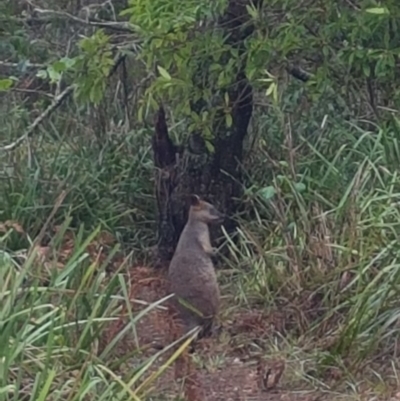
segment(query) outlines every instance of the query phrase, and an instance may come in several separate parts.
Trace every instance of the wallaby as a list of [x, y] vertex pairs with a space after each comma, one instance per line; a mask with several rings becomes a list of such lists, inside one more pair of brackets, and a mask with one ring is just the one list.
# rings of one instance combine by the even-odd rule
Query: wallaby
[[188, 220], [181, 234], [174, 254], [169, 267], [168, 275], [172, 291], [175, 295], [175, 303], [186, 330], [189, 331], [197, 326], [201, 327], [200, 336], [205, 336], [211, 333], [213, 321], [219, 310], [220, 294], [215, 271], [211, 257], [214, 253], [210, 240], [208, 224], [221, 224], [225, 217], [211, 204], [202, 200], [196, 195], [192, 194]]

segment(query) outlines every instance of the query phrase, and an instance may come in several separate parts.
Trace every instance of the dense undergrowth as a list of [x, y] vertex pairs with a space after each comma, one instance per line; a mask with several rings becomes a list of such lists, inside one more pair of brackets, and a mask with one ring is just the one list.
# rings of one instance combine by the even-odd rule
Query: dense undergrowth
[[[221, 262], [221, 282], [224, 295], [233, 297], [235, 307], [284, 312], [284, 332], [274, 338], [275, 353], [307, 359], [314, 367], [313, 374], [302, 372], [303, 380], [319, 387], [327, 369], [336, 368], [345, 371], [345, 380], [356, 381], [354, 374], [373, 358], [384, 357], [388, 363], [381, 366], [384, 370], [395, 360], [399, 310], [399, 213], [400, 181], [396, 167], [400, 159], [397, 134], [393, 129], [377, 127], [369, 132], [356, 120], [345, 120], [326, 111], [320, 104], [312, 108], [309, 115], [289, 115], [284, 109], [256, 110], [248, 142], [248, 156], [244, 165], [245, 185], [236, 238], [225, 238], [230, 255]], [[24, 146], [11, 155], [1, 155], [8, 164], [2, 171], [1, 212], [2, 227], [1, 276], [0, 282], [2, 363], [1, 386], [6, 399], [17, 393], [31, 399], [64, 398], [71, 400], [97, 394], [96, 399], [132, 398], [142, 400], [143, 392], [132, 393], [131, 386], [143, 373], [138, 365], [125, 378], [119, 378], [112, 370], [119, 361], [111, 356], [118, 339], [102, 352], [97, 352], [104, 322], [118, 321], [121, 305], [130, 303], [124, 274], [106, 274], [116, 242], [129, 257], [119, 262], [119, 273], [137, 263], [154, 243], [154, 208], [151, 158], [148, 133], [114, 128], [107, 132], [101, 144], [89, 133], [84, 136], [85, 120], [78, 116], [73, 129], [62, 127], [62, 114], [44, 126], [58, 132], [63, 141], [43, 129], [31, 149]], [[68, 192], [41, 239], [51, 257], [50, 262], [35, 258], [35, 239], [64, 188]], [[96, 238], [98, 225], [113, 236], [112, 244], [105, 248], [108, 258], [101, 261], [89, 257], [86, 247]], [[75, 234], [68, 254], [60, 262], [67, 229]], [[138, 317], [131, 314], [126, 330], [132, 330]]]
[[[376, 79], [376, 100], [388, 106], [371, 112], [363, 84], [380, 53], [356, 46], [362, 32], [362, 45], [370, 41], [365, 24], [385, 10], [375, 7], [371, 15], [357, 21], [360, 32], [354, 35], [357, 64], [349, 66], [339, 57], [332, 57], [340, 40], [333, 34], [332, 49], [322, 59], [328, 71], [316, 89], [292, 78], [276, 79], [277, 100], [267, 96], [257, 87], [254, 111], [248, 135], [243, 170], [243, 192], [236, 233], [224, 239], [229, 252], [219, 260], [219, 275], [225, 308], [221, 311], [222, 319], [229, 326], [231, 313], [258, 311], [271, 317], [264, 325], [272, 328], [267, 338], [242, 339], [251, 354], [282, 357], [289, 367], [284, 384], [321, 390], [334, 399], [339, 388], [348, 397], [385, 397], [398, 386], [398, 337], [400, 310], [400, 230], [399, 123], [395, 106], [390, 103], [392, 82], [386, 70], [380, 73], [385, 84]], [[152, 374], [149, 367], [167, 350], [156, 352], [149, 358], [125, 366], [127, 358], [139, 355], [141, 346], [131, 347], [122, 358], [116, 351], [125, 333], [137, 340], [136, 326], [155, 305], [150, 305], [142, 313], [133, 312], [130, 275], [134, 267], [149, 265], [151, 247], [155, 245], [156, 215], [154, 172], [151, 148], [152, 127], [134, 120], [128, 109], [139, 104], [144, 66], [134, 61], [132, 85], [136, 98], [127, 103], [121, 78], [110, 78], [104, 98], [95, 106], [69, 99], [41, 124], [32, 137], [10, 152], [0, 151], [0, 399], [9, 400], [138, 400], [151, 399], [153, 381], [183, 349], [179, 349]], [[48, 104], [43, 93], [8, 91], [0, 94], [0, 145], [13, 142]], [[16, 26], [9, 30], [21, 43], [26, 57], [38, 62], [57, 61], [62, 52], [57, 46], [69, 43], [68, 24], [61, 22], [42, 32], [22, 30], [18, 20], [9, 19]], [[171, 136], [178, 141], [189, 131], [189, 122], [170, 104], [168, 124]], [[335, 15], [317, 10], [329, 19], [322, 24], [326, 35], [336, 32]], [[120, 333], [109, 339], [109, 327], [120, 323], [122, 314], [127, 321]], [[314, 34], [310, 53], [320, 49], [319, 36]], [[282, 32], [279, 18], [275, 21], [277, 42]], [[392, 54], [388, 52], [386, 69], [391, 71]], [[30, 36], [39, 38], [29, 50]], [[345, 83], [336, 76], [347, 72]], [[377, 35], [376, 49], [383, 46]], [[289, 32], [289, 42], [298, 40]], [[11, 61], [20, 56], [9, 53]], [[281, 323], [272, 324], [276, 315]], [[218, 363], [219, 353], [211, 363]], [[291, 54], [285, 47], [284, 56]]]

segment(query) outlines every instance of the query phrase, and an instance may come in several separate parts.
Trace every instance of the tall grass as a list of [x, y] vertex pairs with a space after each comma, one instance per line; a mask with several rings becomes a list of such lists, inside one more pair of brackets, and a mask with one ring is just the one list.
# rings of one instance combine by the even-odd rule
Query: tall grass
[[[150, 374], [148, 370], [156, 360], [171, 348], [173, 344], [140, 363], [132, 364], [130, 369], [121, 370], [124, 361], [141, 354], [140, 348], [134, 348], [122, 357], [116, 356], [120, 338], [129, 332], [133, 333], [138, 320], [157, 305], [151, 305], [140, 314], [133, 314], [130, 305], [128, 285], [121, 271], [127, 264], [122, 262], [119, 270], [111, 278], [106, 275], [107, 260], [100, 264], [97, 259], [91, 260], [86, 250], [87, 246], [97, 234], [97, 229], [87, 237], [76, 238], [73, 251], [63, 267], [57, 269], [57, 260], [52, 258], [42, 261], [32, 247], [23, 258], [4, 252], [0, 253], [0, 391], [2, 400], [44, 400], [48, 399], [79, 400], [85, 399], [104, 400], [127, 399], [140, 400], [147, 396], [155, 379], [180, 355], [192, 338], [187, 339], [159, 369]], [[128, 322], [116, 337], [105, 343], [107, 328], [121, 321], [121, 310], [125, 306], [129, 313]], [[63, 238], [60, 233], [52, 242], [50, 255], [57, 258]]]
[[[39, 231], [62, 189], [68, 193], [53, 223], [59, 225], [67, 213], [73, 217], [72, 226], [77, 227], [82, 223], [93, 228], [99, 224], [109, 231], [122, 243], [136, 251], [135, 256], [144, 256], [147, 247], [153, 244], [155, 205], [153, 198], [153, 170], [150, 149], [150, 132], [145, 129], [132, 130], [125, 127], [111, 124], [112, 128], [104, 134], [95, 130], [99, 122], [96, 116], [87, 115], [88, 109], [79, 107], [71, 101], [60, 113], [44, 123], [32, 139], [13, 152], [0, 154], [0, 180], [1, 184], [0, 197], [0, 215], [2, 221], [10, 220], [15, 221], [34, 235]], [[17, 114], [10, 108], [9, 115], [4, 116], [5, 124], [0, 128], [4, 137], [16, 138], [12, 133], [15, 129]], [[27, 242], [17, 243], [8, 240], [7, 245], [15, 250], [22, 246], [27, 247]]]
[[[400, 191], [398, 134], [394, 127], [378, 128], [373, 132], [361, 129], [362, 123], [345, 121], [327, 114], [319, 107], [298, 118], [295, 124], [281, 111], [259, 116], [258, 125], [270, 127], [267, 133], [258, 135], [247, 171], [247, 181], [243, 200], [245, 211], [241, 217], [236, 242], [227, 236], [230, 257], [225, 261], [235, 272], [233, 277], [235, 297], [238, 303], [250, 306], [260, 304], [270, 310], [277, 309], [285, 311], [292, 335], [302, 338], [314, 339], [315, 349], [346, 360], [349, 367], [359, 369], [368, 358], [379, 355], [395, 357], [400, 315], [400, 211]], [[280, 140], [273, 139], [279, 130], [281, 136]], [[315, 121], [320, 121], [320, 126], [315, 127]], [[316, 118], [309, 124], [310, 116]]]
[[[222, 288], [236, 299], [233, 307], [285, 312], [286, 331], [276, 336], [277, 340], [306, 349], [305, 344], [314, 344], [311, 352], [320, 365], [334, 364], [355, 372], [378, 355], [395, 359], [400, 314], [399, 291], [400, 180], [399, 173], [400, 152], [396, 124], [371, 129], [373, 123], [342, 117], [329, 102], [315, 105], [304, 112], [296, 103], [300, 95], [295, 93], [282, 100], [281, 109], [256, 108], [245, 166], [243, 211], [239, 216], [236, 238], [226, 237], [230, 257], [223, 262], [235, 272]], [[129, 305], [127, 286], [120, 269], [113, 277], [106, 277], [106, 267], [114, 250], [108, 249], [109, 258], [99, 264], [89, 258], [85, 249], [99, 226], [113, 234], [119, 244], [136, 261], [147, 254], [148, 247], [154, 243], [155, 216], [149, 131], [143, 128], [129, 129], [122, 125], [112, 124], [100, 134], [94, 128], [102, 124], [72, 102], [42, 126], [35, 138], [12, 154], [1, 154], [0, 227], [0, 346], [0, 392], [8, 399], [44, 399], [48, 397], [72, 400], [87, 397], [98, 399], [147, 399], [147, 390], [135, 392], [133, 384], [139, 383], [153, 359], [134, 366], [121, 379], [116, 367], [122, 361], [113, 356], [119, 337], [102, 350], [100, 337], [106, 325], [118, 321], [122, 305]], [[35, 257], [33, 242], [63, 189], [66, 196], [42, 241], [50, 246], [53, 265]], [[73, 248], [60, 271], [56, 267], [67, 225], [75, 234]], [[5, 117], [2, 133], [10, 138], [21, 125], [17, 120], [24, 114], [19, 107]], [[139, 317], [131, 315], [126, 331], [133, 330]], [[9, 227], [22, 226], [23, 236]], [[113, 109], [108, 99], [111, 110], [120, 116], [123, 111]], [[184, 121], [175, 125], [184, 127]]]

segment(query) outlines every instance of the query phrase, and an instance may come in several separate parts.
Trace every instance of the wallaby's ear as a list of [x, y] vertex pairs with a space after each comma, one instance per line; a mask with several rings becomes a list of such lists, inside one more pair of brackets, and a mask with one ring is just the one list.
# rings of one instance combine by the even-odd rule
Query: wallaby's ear
[[199, 205], [200, 201], [200, 199], [198, 195], [193, 194], [193, 195], [190, 196], [190, 200], [191, 206], [195, 206]]

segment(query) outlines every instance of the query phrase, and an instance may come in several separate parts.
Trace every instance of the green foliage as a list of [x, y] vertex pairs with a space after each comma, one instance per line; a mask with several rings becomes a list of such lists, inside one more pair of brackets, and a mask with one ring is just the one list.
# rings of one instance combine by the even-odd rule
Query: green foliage
[[157, 0], [153, 2], [149, 2], [141, 0], [129, 0], [129, 7], [120, 14], [125, 15], [129, 15], [133, 24], [145, 35], [149, 37], [153, 35], [160, 37], [170, 32], [184, 32], [192, 30], [195, 23], [207, 18], [214, 17], [219, 14], [226, 8], [227, 0], [220, 0], [210, 4], [209, 2], [192, 0], [178, 3], [167, 0]]
[[76, 64], [76, 59], [64, 57], [48, 66], [46, 70], [40, 70], [36, 73], [38, 77], [44, 79], [49, 79], [50, 83], [56, 83], [60, 82], [64, 73], [72, 69]]
[[76, 71], [77, 95], [79, 99], [87, 99], [94, 104], [98, 104], [102, 99], [108, 83], [107, 78], [114, 63], [109, 38], [102, 30], [98, 30], [93, 36], [82, 39], [79, 45], [82, 52], [77, 58], [74, 65]]
[[[229, 101], [224, 101], [230, 86], [236, 78], [239, 57], [237, 49], [226, 43], [223, 31], [215, 26], [217, 17], [223, 12], [226, 6], [226, 1], [208, 2], [183, 2], [178, 4], [169, 0], [162, 0], [151, 2], [140, 0], [130, 0], [130, 7], [123, 13], [130, 16], [130, 22], [137, 28], [142, 40], [140, 57], [145, 63], [148, 69], [158, 72], [145, 94], [139, 113], [140, 119], [149, 106], [156, 108], [159, 100], [172, 103], [176, 109], [178, 118], [189, 118], [188, 132], [197, 130], [203, 134], [208, 147], [212, 150], [213, 124], [216, 117], [222, 113], [225, 117], [227, 126], [231, 126], [232, 120]], [[201, 111], [194, 111], [193, 105], [201, 101], [203, 106]]]
[[9, 78], [5, 79], [0, 79], [0, 92], [9, 90], [12, 86], [13, 82], [13, 80]]
[[[371, 7], [374, 3], [368, 0], [357, 2], [357, 5], [348, 3], [343, 5], [336, 2], [325, 2], [323, 6], [317, 4], [300, 6], [293, 0], [276, 0], [266, 6], [260, 13], [252, 13], [258, 32], [249, 40], [248, 75], [251, 78], [260, 78], [264, 67], [273, 65], [282, 72], [287, 63], [299, 64], [314, 74], [308, 85], [313, 101], [318, 101], [322, 95], [333, 88], [337, 95], [345, 97], [352, 95], [356, 98], [360, 85], [364, 86], [364, 79], [374, 79], [375, 85], [384, 85], [387, 97], [397, 109], [400, 98], [398, 90], [392, 83], [397, 76], [394, 66], [398, 54], [399, 32], [397, 28], [400, 11], [400, 4], [395, 1], [385, 2], [385, 7]], [[268, 17], [271, 11], [283, 17], [276, 21]]]
[[[77, 399], [85, 398], [123, 399], [123, 391], [133, 399], [131, 381], [140, 367], [136, 360], [128, 369], [128, 377], [121, 380], [111, 367], [121, 364], [109, 355], [120, 339], [114, 339], [109, 353], [94, 356], [94, 345], [101, 327], [118, 316], [116, 294], [127, 285], [119, 275], [106, 282], [101, 278], [106, 262], [96, 271], [83, 249], [83, 222], [90, 232], [100, 225], [113, 233], [125, 250], [133, 251], [137, 262], [154, 243], [155, 217], [153, 170], [149, 132], [131, 115], [144, 117], [147, 110], [161, 100], [170, 107], [172, 134], [201, 130], [212, 153], [215, 122], [222, 114], [226, 128], [232, 127], [230, 89], [242, 57], [247, 57], [246, 73], [255, 89], [254, 114], [246, 150], [243, 207], [235, 242], [227, 236], [230, 254], [225, 263], [236, 273], [223, 272], [220, 277], [230, 276], [221, 293], [236, 300], [226, 303], [236, 311], [244, 306], [271, 314], [284, 311], [285, 330], [268, 333], [269, 343], [263, 337], [245, 344], [270, 357], [274, 346], [292, 363], [297, 354], [287, 350], [302, 349], [296, 378], [316, 384], [307, 366], [349, 368], [346, 380], [357, 388], [351, 374], [379, 354], [391, 359], [398, 336], [399, 298], [399, 162], [399, 76], [397, 70], [400, 4], [394, 0], [381, 4], [373, 1], [300, 3], [294, 0], [271, 0], [260, 10], [249, 4], [247, 10], [255, 25], [254, 34], [245, 41], [245, 55], [226, 42], [226, 34], [215, 24], [228, 2], [185, 2], [132, 0], [123, 14], [128, 16], [139, 38], [129, 78], [114, 77], [107, 81], [116, 47], [125, 48], [126, 39], [84, 26], [83, 40], [72, 45], [71, 53], [52, 49], [52, 36], [38, 55], [38, 40], [29, 40], [33, 34], [0, 1], [0, 12], [9, 17], [1, 29], [1, 50], [5, 58], [16, 65], [15, 71], [0, 79], [1, 135], [11, 143], [44, 108], [47, 99], [31, 100], [15, 91], [35, 62], [46, 64], [36, 75], [52, 83], [76, 83], [79, 104], [65, 102], [39, 129], [32, 138], [13, 153], [1, 153], [0, 225], [9, 219], [26, 229], [23, 239], [12, 231], [0, 232], [0, 300], [4, 306], [0, 313], [0, 344], [6, 344], [0, 369], [0, 393], [25, 397], [24, 388], [29, 388], [31, 398], [44, 399], [50, 393], [60, 398]], [[63, 271], [52, 270], [31, 260], [21, 261], [48, 216], [62, 188], [69, 192], [51, 224], [63, 224], [65, 216], [76, 235], [74, 252]], [[311, 76], [307, 82], [296, 81], [287, 71], [291, 65], [302, 67]], [[46, 234], [55, 258], [60, 254], [59, 239]], [[320, 344], [332, 336], [331, 345]], [[198, 111], [191, 105], [203, 102]], [[143, 92], [141, 82], [150, 82]], [[312, 343], [311, 352], [303, 343]], [[130, 78], [135, 88], [129, 92]], [[128, 94], [121, 97], [121, 86]], [[129, 300], [125, 291], [120, 299]], [[47, 27], [52, 35], [55, 25]]]
[[[148, 201], [153, 190], [151, 155], [149, 151], [149, 135], [143, 131], [125, 133], [122, 143], [115, 137], [109, 137], [106, 144], [100, 147], [94, 139], [89, 137], [84, 126], [79, 124], [75, 125], [73, 134], [58, 120], [58, 126], [65, 130], [64, 136], [53, 138], [46, 132], [42, 132], [47, 139], [41, 150], [35, 153], [35, 163], [30, 167], [26, 165], [27, 154], [25, 150], [14, 156], [14, 163], [8, 165], [8, 169], [2, 173], [4, 177], [3, 189], [0, 193], [1, 221], [12, 220], [29, 229], [30, 236], [36, 236], [50, 212], [62, 188], [68, 189], [65, 205], [61, 207], [55, 219], [58, 223], [68, 212], [73, 215], [72, 226], [76, 227], [83, 223], [89, 227], [101, 222], [104, 228], [114, 233], [121, 243], [129, 243], [130, 248], [135, 250], [136, 257], [143, 257], [143, 250], [148, 246], [154, 234], [154, 204]], [[27, 245], [26, 241], [12, 236], [4, 242], [8, 249], [16, 250]]]
[[2, 1], [0, 4], [1, 28], [0, 29], [0, 53], [5, 60], [9, 57], [16, 56], [20, 59], [27, 58], [31, 55], [32, 47], [29, 42], [29, 38], [26, 31], [23, 27], [23, 23], [17, 19], [13, 14], [13, 6], [12, 2]]
[[[365, 86], [364, 79], [374, 79], [374, 84], [386, 85], [390, 100], [396, 108], [398, 96], [396, 87], [391, 85], [395, 75], [395, 61], [398, 50], [396, 28], [399, 5], [393, 1], [383, 7], [371, 7], [371, 1], [362, 1], [359, 8], [348, 5], [341, 7], [330, 1], [322, 7], [315, 5], [293, 12], [288, 10], [297, 9], [297, 2], [292, 0], [277, 0], [259, 10], [250, 5], [246, 8], [256, 27], [255, 34], [246, 41], [247, 76], [256, 88], [265, 88], [267, 96], [271, 96], [276, 107], [279, 96], [279, 86], [286, 64], [298, 61], [313, 74], [307, 85], [307, 92], [314, 103], [328, 92], [335, 93], [337, 106], [344, 108], [353, 108], [348, 102], [349, 95], [356, 98], [359, 85]], [[130, 21], [137, 29], [143, 42], [140, 55], [149, 70], [158, 71], [146, 93], [139, 113], [140, 119], [149, 106], [155, 107], [160, 99], [175, 106], [177, 117], [189, 119], [188, 131], [199, 130], [210, 144], [214, 135], [213, 122], [221, 113], [226, 116], [225, 123], [229, 129], [232, 121], [229, 103], [223, 100], [236, 76], [236, 67], [240, 62], [237, 50], [226, 43], [223, 31], [215, 26], [217, 17], [224, 11], [227, 2], [217, 2], [213, 5], [202, 3], [190, 3], [179, 4], [165, 0], [153, 2], [134, 0], [124, 14], [130, 15]], [[203, 101], [203, 112], [193, 111], [193, 104]], [[268, 16], [272, 12], [283, 17], [276, 21]], [[272, 68], [277, 74], [268, 72]]]
[[[274, 305], [280, 311], [294, 315], [292, 323], [302, 337], [317, 342], [328, 333], [331, 338], [330, 347], [316, 351], [319, 368], [342, 362], [354, 369], [376, 352], [392, 352], [398, 333], [394, 323], [399, 317], [399, 264], [400, 218], [398, 209], [400, 188], [398, 165], [400, 158], [397, 127], [390, 126], [371, 132], [361, 129], [354, 120], [347, 122], [340, 116], [330, 115], [331, 99], [327, 94], [305, 114], [297, 96], [305, 90], [291, 84], [281, 95], [283, 106], [293, 112], [292, 116], [282, 115], [281, 108], [272, 108], [268, 114], [262, 113], [254, 115], [259, 137], [249, 155], [245, 194], [246, 214], [241, 220], [236, 243], [229, 239], [230, 258], [226, 261], [235, 272], [236, 300], [249, 306], [260, 303], [268, 308]], [[296, 125], [289, 124], [293, 118]], [[297, 311], [301, 304], [302, 313]]]
[[[82, 229], [75, 238], [74, 250], [62, 269], [57, 270], [57, 258], [43, 263], [37, 256], [34, 247], [29, 248], [24, 263], [16, 262], [13, 254], [0, 252], [0, 340], [2, 345], [0, 349], [0, 392], [4, 400], [20, 399], [28, 396], [32, 400], [61, 399], [80, 400], [86, 397], [98, 400], [128, 399], [139, 401], [147, 397], [151, 390], [150, 385], [182, 352], [193, 339], [189, 337], [177, 350], [150, 375], [149, 368], [172, 347], [168, 347], [150, 358], [142, 355], [140, 349], [118, 355], [119, 339], [124, 336], [133, 336], [138, 321], [158, 305], [163, 303], [165, 298], [149, 306], [139, 314], [133, 313], [130, 304], [128, 284], [120, 272], [125, 265], [125, 260], [112, 279], [106, 279], [105, 269], [114, 252], [102, 263], [90, 260], [86, 247], [98, 233], [98, 228], [85, 238]], [[62, 224], [62, 232], [54, 238], [49, 246], [50, 255], [59, 255], [63, 241], [63, 236], [68, 228], [68, 220]], [[115, 333], [115, 337], [104, 345], [104, 337], [108, 330]], [[128, 316], [121, 320], [121, 308], [128, 305]], [[121, 322], [121, 331], [114, 332], [113, 327]], [[127, 371], [120, 370], [126, 364], [131, 366]]]
[[38, 70], [37, 77], [50, 81], [50, 83], [59, 83], [67, 72], [76, 85], [76, 96], [80, 101], [92, 103], [96, 105], [102, 101], [108, 82], [107, 80], [111, 69], [114, 64], [113, 54], [109, 41], [110, 37], [101, 30], [97, 30], [92, 36], [82, 39], [79, 43], [80, 54], [74, 58], [64, 57], [48, 65], [45, 70]]

